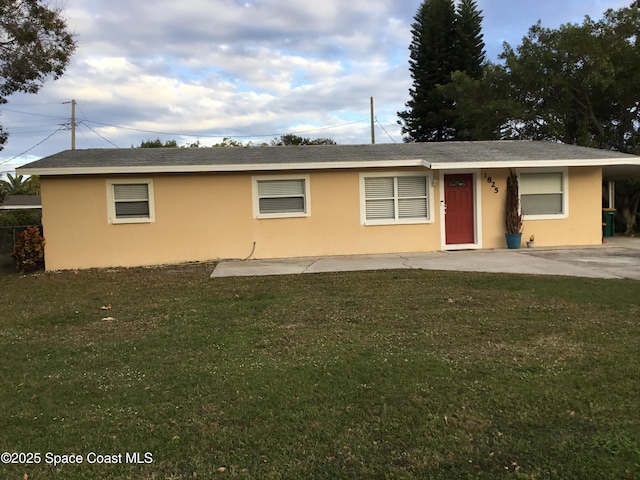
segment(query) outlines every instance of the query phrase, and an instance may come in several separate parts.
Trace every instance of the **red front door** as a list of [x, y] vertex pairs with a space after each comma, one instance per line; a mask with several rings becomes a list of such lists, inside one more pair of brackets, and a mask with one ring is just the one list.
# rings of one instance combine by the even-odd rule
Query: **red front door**
[[445, 175], [444, 178], [445, 185], [444, 189], [445, 199], [445, 236], [447, 245], [458, 244], [475, 244], [473, 178], [473, 174], [461, 174], [459, 175]]

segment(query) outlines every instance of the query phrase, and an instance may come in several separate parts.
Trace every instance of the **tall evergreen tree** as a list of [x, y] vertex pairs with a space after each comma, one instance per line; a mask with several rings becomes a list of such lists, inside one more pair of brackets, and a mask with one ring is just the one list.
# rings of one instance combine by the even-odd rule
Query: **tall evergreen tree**
[[484, 48], [485, 46], [481, 29], [482, 17], [475, 0], [461, 0], [457, 9], [457, 32], [458, 36], [457, 49], [457, 54], [459, 62], [458, 70], [465, 72], [472, 78], [479, 79], [483, 73], [483, 65], [486, 59]]
[[479, 76], [482, 72], [481, 66], [484, 60], [484, 45], [481, 32], [481, 16], [474, 0], [462, 0], [457, 10], [453, 0], [424, 0], [416, 13], [412, 27], [412, 41], [410, 45], [410, 71], [414, 82], [410, 92], [411, 99], [406, 103], [407, 110], [398, 113], [403, 134], [407, 134], [404, 141], [444, 141], [458, 138], [455, 114], [455, 106], [452, 100], [444, 96], [437, 86], [450, 83], [452, 73], [458, 70], [469, 71], [471, 76]]
[[425, 0], [420, 6], [414, 18], [415, 22], [412, 25], [412, 41], [409, 48], [410, 52], [409, 67], [413, 81], [413, 87], [409, 90], [411, 98], [406, 104], [407, 110], [398, 113], [401, 120], [403, 134], [408, 134], [404, 141], [438, 141], [450, 138], [453, 132], [447, 114], [451, 109], [451, 105], [437, 90], [436, 86], [447, 82], [451, 72], [456, 69], [456, 13], [452, 0]]

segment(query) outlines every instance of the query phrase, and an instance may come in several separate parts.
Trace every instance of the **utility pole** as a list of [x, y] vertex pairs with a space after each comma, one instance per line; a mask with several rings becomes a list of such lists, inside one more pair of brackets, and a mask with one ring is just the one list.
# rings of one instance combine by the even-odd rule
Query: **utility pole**
[[375, 145], [375, 138], [374, 117], [374, 101], [373, 97], [370, 97], [370, 101], [371, 119], [371, 143]]
[[71, 150], [75, 150], [75, 128], [76, 130], [75, 113], [76, 102], [73, 98], [71, 101]]

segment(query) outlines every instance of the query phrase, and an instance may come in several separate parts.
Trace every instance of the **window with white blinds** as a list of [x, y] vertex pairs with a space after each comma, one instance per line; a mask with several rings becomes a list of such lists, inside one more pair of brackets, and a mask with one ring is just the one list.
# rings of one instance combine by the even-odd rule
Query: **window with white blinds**
[[113, 186], [114, 190], [115, 210], [116, 218], [132, 218], [149, 217], [149, 209], [148, 184], [135, 184], [121, 185], [117, 184]]
[[151, 180], [129, 180], [125, 181], [108, 181], [109, 221], [112, 223], [145, 223], [153, 221], [152, 184]]
[[422, 223], [430, 221], [430, 210], [428, 190], [429, 180], [428, 175], [399, 175], [379, 176], [362, 176], [364, 187], [364, 224], [406, 223]]
[[528, 218], [533, 219], [537, 218], [562, 217], [566, 216], [566, 212], [567, 208], [566, 203], [566, 172], [554, 171], [552, 172], [519, 172], [519, 183], [521, 206], [523, 214]]
[[254, 178], [254, 213], [257, 218], [269, 218], [288, 217], [309, 216], [309, 179], [307, 175], [302, 177], [272, 178]]

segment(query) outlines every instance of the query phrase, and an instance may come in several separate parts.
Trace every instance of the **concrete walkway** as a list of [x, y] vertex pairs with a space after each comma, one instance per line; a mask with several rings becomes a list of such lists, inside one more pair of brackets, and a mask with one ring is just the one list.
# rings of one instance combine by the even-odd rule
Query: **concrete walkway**
[[601, 246], [586, 247], [526, 248], [515, 250], [500, 249], [492, 250], [440, 251], [435, 252], [368, 255], [356, 255], [254, 260], [226, 260], [218, 263], [211, 277], [252, 276], [391, 269], [419, 269], [550, 275], [558, 275], [599, 278], [616, 278], [640, 280], [640, 238], [611, 237]]

